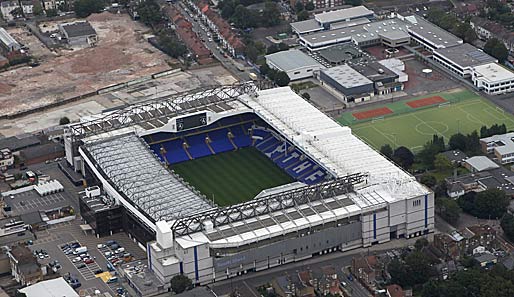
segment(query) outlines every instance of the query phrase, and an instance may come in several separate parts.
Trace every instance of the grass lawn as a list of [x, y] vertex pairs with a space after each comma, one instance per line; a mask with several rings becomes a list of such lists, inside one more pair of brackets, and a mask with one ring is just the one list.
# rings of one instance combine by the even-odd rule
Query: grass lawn
[[261, 190], [289, 183], [295, 180], [256, 149], [252, 147], [237, 150], [201, 158], [173, 165], [173, 170], [210, 199], [214, 196], [214, 202], [220, 206], [231, 205], [253, 199]]
[[[339, 119], [341, 124], [351, 126], [354, 133], [372, 146], [378, 149], [385, 144], [389, 144], [393, 147], [406, 146], [414, 152], [418, 152], [426, 142], [430, 140], [434, 133], [444, 137], [447, 143], [452, 135], [460, 132], [464, 134], [470, 133], [475, 130], [479, 131], [482, 126], [490, 126], [494, 124], [505, 124], [508, 130], [514, 130], [514, 117], [484, 99], [469, 91], [464, 91], [459, 93], [441, 93], [433, 95], [440, 95], [446, 99], [452, 97], [461, 97], [460, 100], [452, 101], [450, 105], [442, 107], [437, 106], [428, 108], [416, 109], [396, 115], [392, 115], [377, 121], [372, 121], [348, 123], [350, 121], [348, 113]], [[404, 102], [395, 102], [392, 109], [398, 109], [398, 104], [404, 104]]]

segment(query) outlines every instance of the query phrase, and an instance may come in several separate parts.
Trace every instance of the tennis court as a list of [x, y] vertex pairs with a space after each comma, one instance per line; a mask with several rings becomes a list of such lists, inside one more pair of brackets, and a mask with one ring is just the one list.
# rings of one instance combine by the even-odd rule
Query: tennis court
[[[453, 134], [460, 132], [464, 134], [470, 133], [475, 130], [479, 131], [481, 126], [490, 126], [494, 124], [505, 124], [508, 130], [514, 130], [514, 117], [488, 101], [469, 91], [463, 91], [456, 93], [447, 93], [433, 94], [443, 98], [449, 102], [435, 105], [427, 108], [407, 109], [394, 108], [390, 104], [385, 106], [396, 112], [388, 116], [376, 118], [372, 120], [358, 122], [354, 120], [350, 125], [355, 134], [374, 147], [378, 149], [385, 144], [389, 144], [393, 147], [405, 146], [416, 152], [420, 150], [425, 143], [431, 139], [434, 133], [444, 137], [447, 142]], [[398, 103], [405, 105], [411, 101], [391, 103], [398, 105]], [[340, 122], [345, 125], [345, 119], [341, 118]]]

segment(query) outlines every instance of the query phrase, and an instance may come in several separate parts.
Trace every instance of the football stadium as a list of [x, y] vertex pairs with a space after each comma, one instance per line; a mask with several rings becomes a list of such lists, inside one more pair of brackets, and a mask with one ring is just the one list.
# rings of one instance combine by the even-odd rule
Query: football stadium
[[[434, 197], [432, 192], [354, 135], [349, 127], [342, 126], [321, 112], [287, 87], [275, 88], [263, 84], [242, 83], [233, 85], [164, 97], [81, 119], [65, 128], [66, 161], [83, 175], [89, 186], [96, 186], [120, 208], [123, 215], [123, 229], [147, 251], [148, 267], [166, 287], [172, 277], [179, 274], [187, 275], [195, 284], [204, 284], [309, 258], [316, 255], [374, 245], [395, 239], [421, 236], [434, 231]], [[88, 221], [91, 226], [110, 228], [108, 220]]]

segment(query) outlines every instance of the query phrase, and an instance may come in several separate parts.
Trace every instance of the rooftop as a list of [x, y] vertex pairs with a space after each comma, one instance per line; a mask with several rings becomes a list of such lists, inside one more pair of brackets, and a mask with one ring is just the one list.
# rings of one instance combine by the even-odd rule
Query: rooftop
[[42, 142], [35, 136], [27, 134], [23, 135], [19, 135], [5, 138], [0, 138], [0, 148], [8, 148], [12, 151], [14, 152], [24, 148], [40, 144]]
[[309, 19], [303, 21], [295, 22], [290, 24], [293, 30], [294, 31], [300, 34], [302, 34], [321, 30], [324, 28], [314, 19]]
[[331, 63], [335, 64], [339, 64], [343, 62], [348, 61], [354, 58], [362, 55], [361, 50], [357, 48], [353, 45], [347, 44], [343, 44], [341, 45], [337, 45], [326, 48], [318, 51], [319, 55], [326, 60]]
[[77, 37], [83, 36], [96, 35], [96, 32], [89, 22], [85, 21], [81, 22], [69, 23], [61, 24], [63, 30], [67, 32], [66, 33], [68, 38]]
[[323, 68], [323, 66], [318, 62], [311, 57], [301, 51], [296, 49], [286, 51], [282, 51], [268, 55], [266, 55], [266, 59], [270, 61], [271, 63], [285, 72], [294, 70], [305, 67], [319, 67]]
[[507, 80], [514, 80], [514, 72], [507, 69], [496, 63], [491, 63], [483, 65], [477, 66], [473, 68], [475, 73], [479, 76], [490, 82], [495, 82]]
[[69, 297], [77, 297], [79, 296], [75, 290], [64, 280], [65, 279], [61, 277], [55, 279], [43, 281], [37, 283], [21, 289], [19, 291], [26, 294], [27, 297], [60, 297], [64, 296]]
[[336, 10], [333, 11], [320, 13], [315, 15], [315, 19], [320, 23], [324, 24], [325, 23], [329, 23], [341, 21], [346, 21], [351, 19], [373, 15], [375, 13], [371, 10], [370, 10], [364, 6], [357, 6], [349, 8]]
[[449, 161], [454, 162], [463, 162], [468, 156], [463, 152], [459, 150], [451, 150], [440, 153], [443, 154]]
[[477, 171], [482, 171], [499, 168], [500, 166], [487, 157], [485, 156], [474, 156], [465, 160], [464, 162], [468, 164], [472, 167]]
[[335, 67], [323, 70], [322, 72], [343, 86], [343, 87], [348, 89], [360, 86], [372, 84], [373, 82], [365, 76], [360, 73], [351, 67], [345, 64]]
[[370, 62], [365, 62], [351, 63], [351, 67], [361, 74], [365, 77], [374, 82], [380, 82], [385, 79], [397, 78], [398, 74], [390, 70], [390, 69], [379, 63], [374, 61], [368, 61]]
[[9, 47], [15, 46], [16, 47], [20, 47], [19, 43], [7, 32], [4, 28], [0, 27], [0, 42]]
[[[106, 139], [102, 141], [92, 142], [85, 145], [85, 149], [99, 165], [93, 166], [102, 170], [111, 183], [117, 187], [121, 193], [125, 194], [130, 203], [141, 209], [155, 221], [164, 220], [170, 220], [200, 211], [210, 209], [211, 205], [201, 198], [200, 193], [185, 184], [174, 174], [165, 168], [151, 152], [149, 148], [140, 138], [133, 134], [129, 134], [116, 138]], [[149, 221], [145, 221], [150, 226], [154, 225]]]
[[446, 47], [455, 46], [463, 43], [462, 39], [461, 39], [445, 30], [431, 23], [419, 16], [415, 15], [411, 15], [404, 18], [407, 23], [408, 21], [408, 31], [428, 41], [432, 44], [437, 48], [441, 48]]
[[470, 67], [477, 66], [485, 64], [497, 62], [498, 60], [485, 53], [481, 50], [468, 43], [464, 43], [462, 44], [450, 47], [437, 49], [434, 52], [443, 56], [462, 67]]
[[489, 137], [483, 138], [480, 139], [481, 142], [489, 143], [493, 143], [494, 145], [494, 150], [501, 154], [502, 155], [514, 152], [514, 132], [510, 132], [505, 134], [495, 135]]

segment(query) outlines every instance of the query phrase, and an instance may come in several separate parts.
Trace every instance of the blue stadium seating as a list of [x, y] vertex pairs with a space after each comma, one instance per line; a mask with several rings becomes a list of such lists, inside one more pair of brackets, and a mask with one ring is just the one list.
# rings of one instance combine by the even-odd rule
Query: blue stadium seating
[[[272, 128], [254, 114], [247, 113], [240, 115], [221, 119], [214, 124], [206, 127], [178, 133], [157, 133], [149, 137], [145, 135], [144, 139], [147, 143], [162, 142], [158, 144], [151, 144], [150, 148], [162, 162], [167, 161], [172, 164], [183, 162], [190, 159], [182, 145], [185, 139], [189, 146], [188, 151], [193, 158], [199, 158], [212, 155], [209, 145], [216, 154], [234, 150], [233, 142], [238, 148], [247, 147], [253, 145], [292, 177], [307, 184], [316, 184], [326, 179], [328, 173], [297, 148], [292, 149], [292, 143], [285, 143], [274, 136]], [[161, 155], [161, 144], [166, 150], [166, 161]], [[251, 135], [258, 138], [252, 139], [247, 130], [253, 127]], [[208, 146], [205, 141], [207, 134], [211, 140]], [[231, 142], [228, 136], [229, 130], [234, 137]], [[243, 121], [252, 121], [245, 123], [240, 123]]]
[[192, 157], [195, 158], [206, 157], [204, 156], [212, 155], [212, 153], [205, 142], [205, 134], [200, 134], [192, 136], [186, 137], [186, 140], [189, 145], [189, 146], [188, 150]]
[[209, 137], [211, 141], [210, 145], [216, 153], [220, 153], [232, 150], [234, 150], [234, 148], [227, 135], [228, 131], [225, 127], [225, 129], [216, 130], [208, 133]]

